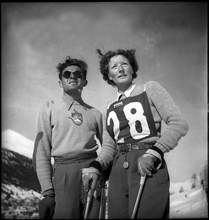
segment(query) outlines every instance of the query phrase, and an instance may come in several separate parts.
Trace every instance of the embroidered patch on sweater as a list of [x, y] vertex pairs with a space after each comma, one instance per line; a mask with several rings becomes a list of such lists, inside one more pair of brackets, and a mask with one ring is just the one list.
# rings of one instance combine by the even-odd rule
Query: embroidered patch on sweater
[[71, 116], [67, 118], [70, 118], [73, 122], [73, 123], [77, 125], [81, 125], [83, 123], [83, 119], [82, 114], [81, 114], [74, 109], [74, 113], [71, 113]]

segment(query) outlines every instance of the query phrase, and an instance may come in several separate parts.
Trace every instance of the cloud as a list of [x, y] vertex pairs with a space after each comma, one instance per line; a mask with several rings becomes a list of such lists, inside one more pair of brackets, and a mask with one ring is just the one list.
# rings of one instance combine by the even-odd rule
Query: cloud
[[168, 29], [185, 28], [189, 27], [197, 31], [205, 30], [206, 25], [207, 3], [205, 2], [161, 2], [91, 2], [54, 2], [48, 3], [44, 2], [39, 3], [6, 3], [2, 4], [4, 9], [3, 11], [8, 19], [18, 18], [16, 22], [21, 20], [38, 18], [41, 19], [48, 17], [56, 19], [62, 14], [80, 13], [90, 18], [95, 21], [101, 20], [108, 11], [114, 14], [119, 14], [126, 18], [131, 20], [133, 25], [133, 29], [137, 30], [145, 28], [150, 30], [153, 29], [155, 30], [163, 28]]
[[104, 5], [106, 3], [96, 3], [98, 2], [93, 3], [89, 2], [90, 3], [80, 2], [46, 2], [37, 2], [27, 3], [23, 2], [25, 3], [6, 3], [2, 4], [3, 9], [4, 7], [3, 14], [3, 18], [5, 18], [5, 21], [9, 22], [15, 18], [16, 18], [15, 23], [16, 24], [26, 19], [29, 20], [38, 19], [36, 18], [42, 19], [51, 18], [56, 19], [62, 14], [68, 13], [69, 14], [74, 12], [75, 13], [81, 13], [88, 16], [93, 18], [94, 19], [101, 17], [103, 13]]
[[192, 2], [188, 3], [184, 2], [149, 2], [147, 3], [135, 3], [134, 7], [132, 11], [131, 17], [133, 21], [133, 29], [139, 30], [141, 29], [145, 29], [149, 31], [162, 32], [160, 31], [165, 30], [173, 32], [179, 29], [190, 29], [195, 32], [201, 32], [206, 29], [207, 18], [206, 7], [206, 3], [198, 3]]

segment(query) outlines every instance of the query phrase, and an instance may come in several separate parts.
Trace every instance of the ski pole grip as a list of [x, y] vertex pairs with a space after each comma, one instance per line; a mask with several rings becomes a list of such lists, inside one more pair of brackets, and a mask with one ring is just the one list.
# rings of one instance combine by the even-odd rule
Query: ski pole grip
[[146, 177], [146, 175], [142, 176], [141, 175], [140, 184], [144, 184]]

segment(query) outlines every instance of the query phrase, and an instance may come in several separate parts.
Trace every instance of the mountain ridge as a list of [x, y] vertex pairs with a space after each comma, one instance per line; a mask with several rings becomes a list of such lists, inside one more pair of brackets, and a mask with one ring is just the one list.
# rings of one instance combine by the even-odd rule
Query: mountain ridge
[[9, 219], [13, 218], [22, 219], [39, 219], [38, 208], [38, 201], [42, 198], [41, 193], [41, 188], [34, 168], [32, 162], [33, 142], [22, 135], [9, 129], [2, 132], [2, 147], [1, 151], [2, 155], [1, 171], [1, 181], [2, 179], [1, 188], [1, 219]]
[[17, 132], [10, 129], [9, 129], [2, 131], [2, 147], [13, 151], [23, 155], [32, 159], [33, 150], [34, 146], [34, 142], [31, 140], [22, 135]]

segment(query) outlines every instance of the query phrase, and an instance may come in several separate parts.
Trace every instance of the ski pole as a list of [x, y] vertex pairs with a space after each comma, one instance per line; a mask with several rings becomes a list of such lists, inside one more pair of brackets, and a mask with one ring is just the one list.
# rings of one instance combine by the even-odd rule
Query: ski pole
[[99, 215], [99, 219], [104, 219], [105, 217], [105, 212], [106, 208], [105, 210], [106, 204], [106, 199], [105, 190], [106, 182], [104, 178], [105, 177], [102, 177], [101, 184], [101, 195], [100, 202]]
[[146, 174], [145, 176], [141, 176], [139, 189], [138, 192], [134, 207], [132, 214], [131, 220], [132, 219], [134, 219], [136, 214], [136, 212], [138, 207], [142, 192], [144, 184], [146, 179]]
[[91, 188], [88, 192], [86, 206], [85, 210], [84, 219], [88, 219], [87, 218], [89, 211], [91, 199], [93, 194], [93, 190]]

